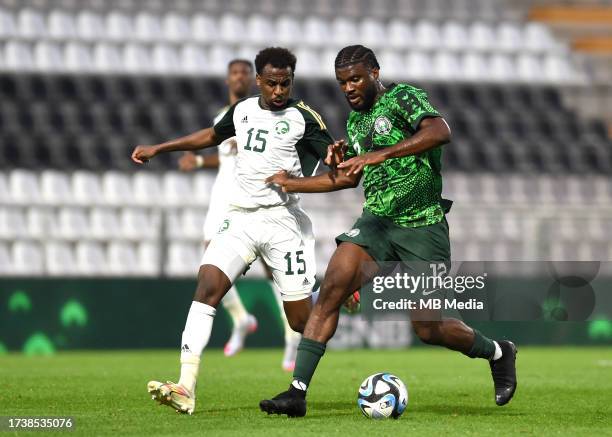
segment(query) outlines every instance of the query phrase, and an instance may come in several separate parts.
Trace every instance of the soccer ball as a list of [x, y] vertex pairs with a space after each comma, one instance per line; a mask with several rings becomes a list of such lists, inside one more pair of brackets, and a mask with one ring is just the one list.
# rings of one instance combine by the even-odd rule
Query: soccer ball
[[377, 373], [370, 376], [364, 380], [359, 389], [358, 398], [358, 405], [362, 413], [367, 417], [373, 419], [383, 419], [391, 417], [397, 419], [404, 411], [408, 403], [408, 394], [407, 389], [403, 382], [396, 376], [389, 373]]

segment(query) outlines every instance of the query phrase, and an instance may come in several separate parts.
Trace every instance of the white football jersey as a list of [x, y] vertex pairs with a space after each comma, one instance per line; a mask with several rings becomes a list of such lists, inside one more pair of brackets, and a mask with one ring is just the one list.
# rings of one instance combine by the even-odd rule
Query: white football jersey
[[[235, 158], [237, 150], [234, 137], [224, 140], [218, 147], [219, 166], [218, 170], [217, 179], [222, 179], [225, 181], [231, 180], [233, 177], [235, 165]], [[213, 123], [216, 125], [224, 116], [229, 108], [229, 106], [225, 106], [214, 119]]]
[[229, 192], [229, 204], [243, 208], [253, 208], [285, 205], [296, 203], [300, 197], [294, 193], [283, 193], [279, 187], [266, 184], [264, 179], [284, 169], [293, 177], [312, 176], [320, 160], [325, 157], [328, 145], [334, 142], [319, 114], [300, 101], [291, 99], [285, 109], [277, 111], [264, 110], [260, 105], [259, 96], [254, 96], [242, 100], [231, 106], [223, 117], [214, 125], [215, 133], [224, 140], [235, 136], [237, 145], [234, 183]]

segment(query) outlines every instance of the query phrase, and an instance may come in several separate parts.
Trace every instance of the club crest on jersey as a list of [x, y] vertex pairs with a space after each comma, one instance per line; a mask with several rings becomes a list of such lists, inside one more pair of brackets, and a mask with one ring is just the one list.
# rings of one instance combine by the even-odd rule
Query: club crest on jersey
[[390, 132], [392, 128], [392, 124], [389, 119], [385, 116], [380, 116], [375, 120], [374, 125], [375, 132], [381, 135], [385, 135], [389, 133]]
[[360, 229], [356, 228], [354, 229], [352, 229], [346, 232], [345, 235], [352, 238], [358, 236], [360, 233]]
[[286, 121], [282, 120], [278, 122], [277, 122], [274, 128], [276, 133], [277, 134], [282, 135], [288, 133], [290, 129], [290, 124]]
[[218, 231], [218, 233], [221, 233], [228, 229], [230, 225], [230, 221], [229, 219], [225, 219], [222, 224]]

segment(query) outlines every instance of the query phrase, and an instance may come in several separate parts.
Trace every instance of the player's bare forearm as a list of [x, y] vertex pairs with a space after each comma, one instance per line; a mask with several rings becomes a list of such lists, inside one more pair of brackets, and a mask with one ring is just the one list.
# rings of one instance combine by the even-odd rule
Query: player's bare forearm
[[445, 120], [440, 116], [435, 118], [429, 118], [425, 119], [420, 123], [419, 128], [415, 134], [391, 147], [380, 150], [385, 159], [397, 158], [407, 156], [420, 154], [434, 148], [450, 142], [451, 132], [449, 127]]
[[140, 145], [136, 147], [132, 153], [131, 157], [133, 161], [139, 164], [143, 164], [158, 154], [175, 151], [190, 151], [197, 150], [217, 145], [220, 142], [213, 128], [207, 128], [186, 136], [160, 144], [154, 145]]
[[332, 170], [328, 173], [310, 177], [301, 177], [295, 178], [289, 175], [287, 171], [283, 170], [267, 178], [265, 182], [269, 184], [274, 184], [280, 186], [284, 192], [299, 192], [306, 193], [329, 192], [349, 188], [353, 188], [357, 186], [361, 177], [360, 175], [356, 175], [348, 176], [339, 172]]
[[330, 172], [312, 177], [289, 178], [282, 184], [284, 192], [293, 192], [312, 193], [338, 191], [339, 190], [356, 187], [359, 183], [361, 175], [354, 175], [348, 176], [343, 173], [332, 170]]
[[219, 154], [213, 154], [209, 155], [206, 155], [202, 166], [204, 168], [218, 168], [220, 164], [219, 158]]
[[177, 151], [190, 151], [203, 149], [209, 147], [216, 146], [219, 142], [213, 128], [206, 128], [183, 137], [165, 142], [156, 146], [157, 153], [161, 153]]

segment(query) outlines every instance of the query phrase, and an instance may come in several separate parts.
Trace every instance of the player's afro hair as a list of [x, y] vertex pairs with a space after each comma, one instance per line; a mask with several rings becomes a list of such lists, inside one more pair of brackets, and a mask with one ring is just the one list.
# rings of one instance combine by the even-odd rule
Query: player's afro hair
[[252, 62], [246, 59], [237, 58], [232, 60], [228, 63], [227, 67], [229, 71], [233, 65], [237, 64], [241, 64], [246, 65], [252, 72], [253, 70], [253, 66]]
[[293, 74], [295, 73], [296, 61], [295, 55], [285, 48], [279, 47], [269, 47], [260, 51], [255, 58], [255, 66], [257, 74], [261, 74], [264, 68], [268, 64], [276, 68], [285, 68], [290, 67]]
[[338, 53], [335, 60], [335, 68], [342, 68], [359, 63], [363, 63], [366, 67], [379, 69], [380, 67], [374, 52], [369, 48], [362, 45], [352, 45], [343, 48]]

